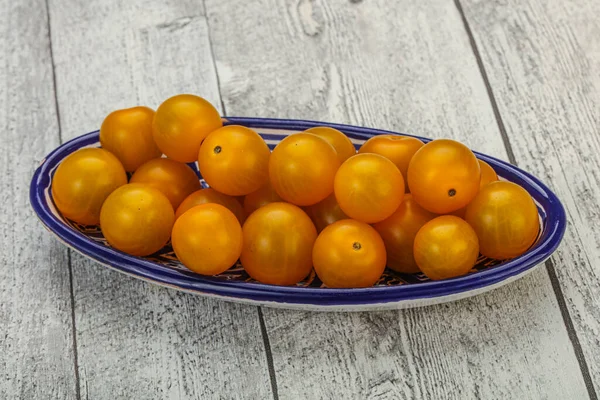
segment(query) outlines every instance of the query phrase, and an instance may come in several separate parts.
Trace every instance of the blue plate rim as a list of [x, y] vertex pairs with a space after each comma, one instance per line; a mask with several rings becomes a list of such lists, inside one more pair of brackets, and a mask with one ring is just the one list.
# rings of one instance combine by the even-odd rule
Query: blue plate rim
[[[97, 143], [99, 131], [94, 131], [70, 140], [49, 153], [33, 175], [30, 187], [30, 202], [36, 214], [44, 225], [70, 247], [103, 264], [107, 264], [120, 271], [165, 285], [176, 286], [188, 291], [262, 302], [291, 303], [330, 306], [376, 304], [441, 297], [479, 289], [496, 284], [531, 269], [546, 259], [555, 251], [563, 237], [566, 227], [566, 216], [564, 208], [556, 195], [536, 177], [502, 160], [474, 151], [478, 158], [490, 164], [501, 176], [526, 188], [546, 212], [546, 224], [538, 243], [522, 256], [499, 265], [465, 276], [439, 281], [432, 281], [414, 284], [353, 289], [340, 289], [276, 286], [251, 282], [231, 281], [187, 273], [169, 268], [145, 259], [129, 255], [90, 240], [66, 225], [52, 213], [43, 193], [50, 184], [52, 171], [65, 156], [77, 149]], [[304, 130], [314, 126], [328, 126], [341, 130], [354, 139], [365, 140], [373, 136], [383, 134], [398, 134], [415, 137], [427, 142], [433, 139], [386, 130], [318, 121], [247, 117], [223, 117], [225, 124], [236, 124], [262, 129]]]

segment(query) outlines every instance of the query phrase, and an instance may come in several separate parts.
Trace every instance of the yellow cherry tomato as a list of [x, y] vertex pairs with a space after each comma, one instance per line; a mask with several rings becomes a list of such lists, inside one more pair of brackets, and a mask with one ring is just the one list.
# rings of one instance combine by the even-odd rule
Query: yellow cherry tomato
[[337, 201], [333, 192], [329, 197], [314, 205], [306, 207], [305, 211], [310, 217], [319, 233], [327, 226], [337, 221], [349, 218], [342, 210]]
[[503, 181], [489, 183], [480, 189], [479, 193], [467, 208], [465, 219], [473, 228], [479, 238], [480, 250], [483, 255], [496, 259], [506, 259], [516, 257], [527, 251], [537, 238], [540, 226], [537, 208], [531, 196], [527, 191], [515, 183]]
[[186, 197], [195, 191], [201, 188], [200, 182], [196, 174], [188, 165], [164, 158], [159, 158], [151, 160], [138, 168], [131, 178], [130, 183], [142, 183], [147, 184], [161, 191], [170, 201], [175, 210]]
[[478, 159], [481, 171], [480, 186], [480, 188], [489, 183], [496, 181], [500, 180], [499, 179], [495, 171], [490, 165], [483, 161]]
[[282, 140], [273, 151], [269, 164], [269, 172], [271, 183], [276, 192], [286, 201], [299, 206], [306, 206], [315, 204], [329, 196], [333, 191], [333, 183], [336, 172], [340, 164], [336, 151], [327, 141], [313, 134], [307, 133], [298, 133], [289, 136]]
[[340, 164], [350, 157], [356, 154], [356, 150], [351, 140], [342, 132], [336, 129], [329, 127], [320, 126], [307, 129], [305, 132], [313, 134], [322, 138], [333, 146], [337, 153]]
[[391, 134], [389, 135], [381, 135], [373, 137], [363, 144], [359, 150], [359, 154], [368, 153], [373, 153], [381, 155], [387, 158], [397, 166], [402, 175], [405, 180], [405, 191], [409, 190], [407, 182], [407, 173], [409, 164], [413, 156], [424, 144], [421, 140], [411, 137]]
[[115, 111], [109, 114], [104, 120], [101, 127], [99, 137], [102, 148], [109, 151], [117, 157], [121, 162], [126, 171], [133, 172], [140, 166], [149, 160], [160, 157], [162, 153], [155, 144], [152, 131], [152, 123], [155, 112], [151, 109], [147, 107], [134, 107]]
[[206, 100], [198, 96], [187, 94], [180, 94], [172, 97], [163, 102], [158, 108], [153, 120], [153, 137], [159, 149], [170, 158], [177, 161], [186, 163], [196, 161], [201, 144], [208, 134], [222, 126], [222, 121], [217, 110]]
[[271, 203], [278, 202], [283, 202], [283, 200], [277, 193], [273, 188], [269, 181], [267, 184], [263, 185], [260, 189], [245, 196], [243, 202], [244, 209], [247, 215], [249, 215], [259, 208]]
[[243, 226], [243, 249], [240, 259], [244, 268], [250, 276], [259, 282], [278, 285], [293, 285], [305, 278], [312, 271], [312, 249], [317, 236], [316, 229], [308, 216], [298, 207], [288, 203], [272, 203], [260, 208], [250, 215]]
[[339, 169], [335, 177], [334, 189], [336, 198], [343, 212], [351, 218], [367, 223], [373, 223], [381, 221], [390, 216], [398, 207], [402, 201], [405, 189], [404, 180], [398, 168], [388, 159], [378, 154], [358, 154], [348, 159]]
[[172, 244], [176, 255], [185, 266], [194, 272], [205, 275], [213, 275], [222, 273], [235, 264], [241, 253], [242, 247], [242, 229], [238, 220], [231, 211], [219, 204], [210, 203], [196, 206], [188, 210], [176, 220], [172, 233]]
[[234, 125], [229, 125], [210, 133], [201, 146], [198, 157], [198, 163], [201, 174], [207, 183], [212, 187], [222, 193], [233, 196], [247, 195], [257, 190], [269, 180], [268, 169], [270, 153], [269, 148], [260, 135], [253, 130], [242, 126]]
[[408, 185], [415, 201], [429, 211], [439, 214], [451, 213], [467, 205], [475, 196], [479, 190], [480, 180], [480, 167], [477, 159], [470, 149], [458, 142], [447, 139], [437, 139], [423, 146], [415, 153], [409, 165], [408, 172]]
[[117, 158], [108, 151], [97, 148], [85, 148], [72, 153], [63, 160], [54, 174], [52, 182], [52, 194], [54, 202], [59, 211], [67, 218], [84, 225], [98, 225], [101, 207], [107, 197], [117, 188], [127, 183], [127, 178], [125, 170]]
[[479, 244], [477, 235], [471, 226], [461, 218], [450, 215], [446, 215], [435, 218], [423, 225], [416, 235], [413, 249], [416, 262], [421, 271], [432, 280], [440, 280], [465, 275], [475, 266], [479, 253]]
[[222, 205], [231, 211], [242, 225], [245, 220], [245, 213], [240, 202], [234, 197], [223, 194], [211, 188], [205, 188], [194, 192], [185, 198], [176, 211], [175, 218], [177, 219], [188, 210], [199, 205], [212, 203]]
[[170, 237], [174, 221], [174, 213], [170, 202], [164, 194], [150, 186], [143, 184], [129, 184], [121, 187], [113, 192], [105, 201], [100, 214], [100, 223], [103, 234], [111, 246], [126, 253], [137, 256], [145, 256], [156, 252], [165, 246]]
[[403, 201], [395, 212], [389, 217], [373, 226], [381, 236], [385, 244], [387, 255], [387, 266], [395, 271], [403, 273], [416, 273], [420, 271], [414, 258], [413, 249], [415, 238], [417, 233], [422, 226], [437, 216], [419, 206], [414, 200], [410, 194], [406, 194]]
[[338, 221], [326, 227], [319, 235], [314, 245], [313, 254], [313, 263], [317, 275], [326, 286], [332, 288], [359, 288], [373, 286], [381, 276], [385, 268], [386, 262], [386, 251], [383, 241], [375, 229], [369, 225], [355, 220], [346, 219]]

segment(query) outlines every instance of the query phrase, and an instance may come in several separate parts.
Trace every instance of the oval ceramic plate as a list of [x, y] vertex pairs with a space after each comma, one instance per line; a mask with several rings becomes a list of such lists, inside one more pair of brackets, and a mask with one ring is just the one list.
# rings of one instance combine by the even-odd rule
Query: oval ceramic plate
[[[67, 142], [49, 154], [35, 173], [31, 182], [30, 197], [33, 208], [45, 226], [72, 249], [102, 264], [132, 276], [158, 284], [201, 295], [250, 304], [299, 309], [347, 311], [413, 307], [452, 301], [485, 292], [520, 278], [549, 257], [561, 241], [565, 228], [565, 212], [557, 196], [535, 177], [503, 161], [478, 153], [477, 157], [490, 164], [502, 179], [512, 181], [524, 187], [533, 197], [537, 204], [542, 228], [535, 244], [523, 255], [512, 260], [500, 261], [480, 257], [475, 268], [466, 276], [440, 281], [429, 281], [423, 274], [403, 275], [387, 270], [375, 287], [360, 289], [325, 289], [314, 273], [296, 286], [286, 287], [261, 284], [250, 279], [239, 264], [219, 276], [207, 277], [192, 273], [180, 264], [169, 245], [151, 257], [142, 258], [128, 255], [108, 246], [98, 227], [79, 225], [63, 218], [54, 206], [51, 194], [51, 179], [56, 168], [65, 157], [82, 147], [100, 147], [98, 132], [93, 132]], [[310, 121], [227, 117], [224, 123], [243, 125], [254, 129], [261, 134], [271, 148], [287, 135], [316, 126], [330, 126], [344, 132], [358, 146], [374, 135], [394, 133], [374, 129]], [[419, 138], [425, 142], [431, 139]]]

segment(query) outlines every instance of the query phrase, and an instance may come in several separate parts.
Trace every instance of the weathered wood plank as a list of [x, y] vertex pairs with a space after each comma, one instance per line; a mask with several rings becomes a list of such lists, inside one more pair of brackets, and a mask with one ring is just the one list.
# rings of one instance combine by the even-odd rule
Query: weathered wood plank
[[[452, 1], [413, 2], [357, 1], [279, 1], [227, 2], [207, 0], [208, 14], [222, 97], [228, 114], [316, 119], [360, 124], [432, 136], [457, 138], [484, 152], [507, 158], [487, 94], [459, 15]], [[512, 285], [478, 297], [446, 305], [399, 312], [348, 314], [320, 314], [264, 309], [279, 390], [281, 398], [363, 398], [379, 396], [393, 398], [585, 398], [587, 393], [546, 271], [542, 269]]]
[[543, 178], [556, 191], [566, 208], [569, 223], [563, 244], [552, 259], [579, 340], [597, 393], [600, 393], [600, 234], [598, 227], [600, 212], [600, 116], [598, 112], [600, 101], [600, 7], [599, 1], [579, 0], [569, 2], [557, 1], [509, 1], [500, 3], [465, 0], [464, 5], [466, 16], [471, 26], [493, 89], [517, 161], [519, 165]]
[[[153, 286], [107, 270], [74, 254], [73, 263], [76, 325], [82, 397], [97, 399], [129, 398], [142, 399], [171, 398], [270, 398], [271, 394], [264, 348], [256, 308], [214, 301]], [[220, 103], [203, 12], [194, 1], [169, 1], [150, 4], [143, 1], [90, 2], [74, 0], [52, 1], [51, 12], [58, 95], [64, 137], [70, 138], [99, 127], [104, 116], [113, 109], [141, 104], [155, 107], [172, 94], [190, 92], [204, 96], [216, 105]]]
[[32, 174], [46, 154], [59, 144], [52, 75], [52, 65], [47, 26], [47, 15], [44, 1], [30, 0], [16, 2], [0, 0], [0, 128], [2, 139], [0, 154], [0, 224], [2, 231], [0, 238], [0, 399], [76, 398], [75, 364], [74, 364], [69, 272], [66, 249], [50, 236], [37, 220], [29, 203], [28, 189]]

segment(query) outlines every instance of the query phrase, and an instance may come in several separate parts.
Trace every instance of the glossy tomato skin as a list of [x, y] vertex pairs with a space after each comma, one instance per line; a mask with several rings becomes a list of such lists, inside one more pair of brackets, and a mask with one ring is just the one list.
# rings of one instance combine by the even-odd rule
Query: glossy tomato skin
[[153, 138], [152, 127], [152, 123], [155, 112], [150, 108], [142, 106], [125, 109], [117, 110], [109, 114], [104, 120], [101, 126], [99, 137], [102, 148], [109, 151], [117, 157], [127, 172], [134, 172], [139, 166], [152, 159], [161, 157], [162, 153], [156, 145]]
[[490, 165], [483, 161], [478, 159], [478, 164], [479, 162], [481, 172], [480, 185], [480, 189], [485, 185], [492, 182], [498, 181], [499, 179], [496, 172], [495, 171]]
[[175, 210], [187, 196], [201, 188], [200, 182], [197, 176], [191, 168], [185, 164], [166, 158], [159, 158], [151, 160], [138, 168], [131, 178], [130, 183], [143, 183], [149, 185], [162, 192], [170, 201]]
[[407, 176], [408, 167], [411, 160], [414, 155], [424, 144], [421, 140], [412, 137], [397, 135], [380, 135], [373, 137], [363, 144], [359, 150], [359, 154], [368, 153], [373, 153], [381, 155], [387, 158], [397, 166], [402, 175], [405, 180], [405, 190], [408, 191]]
[[384, 243], [375, 229], [369, 225], [355, 220], [346, 219], [338, 221], [326, 227], [319, 235], [315, 243], [313, 251], [313, 262], [316, 273], [326, 286], [332, 288], [360, 288], [373, 286], [380, 278], [385, 268], [386, 262], [386, 253]]
[[325, 199], [315, 205], [309, 206], [304, 209], [315, 225], [319, 233], [327, 226], [332, 224], [337, 221], [350, 218], [342, 211], [333, 193]]
[[159, 149], [170, 158], [179, 162], [187, 163], [196, 161], [201, 144], [208, 134], [223, 126], [222, 121], [217, 110], [205, 99], [191, 94], [180, 94], [172, 97], [163, 102], [158, 108], [153, 120], [153, 137]]
[[97, 148], [85, 148], [72, 153], [63, 160], [57, 169], [52, 180], [52, 194], [55, 205], [64, 216], [78, 223], [86, 225], [98, 225], [101, 207], [106, 198], [117, 188], [127, 183], [127, 178], [125, 170], [117, 158], [108, 151]]
[[376, 223], [388, 218], [400, 205], [404, 196], [405, 185], [403, 177], [397, 167], [389, 159], [377, 154], [358, 154], [348, 159], [339, 169], [335, 178], [334, 188], [335, 196], [343, 212], [351, 218], [367, 223]]
[[280, 197], [286, 201], [299, 206], [307, 206], [315, 204], [329, 196], [333, 191], [333, 183], [336, 172], [340, 164], [336, 151], [327, 141], [315, 135], [308, 133], [298, 133], [289, 136], [282, 140], [272, 152], [269, 164], [269, 173], [271, 184]]
[[257, 190], [245, 196], [243, 202], [244, 210], [246, 213], [246, 215], [250, 215], [256, 210], [268, 204], [276, 202], [283, 202], [283, 200], [277, 193], [273, 188], [269, 181], [267, 183]]
[[420, 228], [431, 220], [437, 217], [437, 215], [426, 210], [419, 206], [414, 200], [410, 194], [406, 194], [403, 201], [395, 212], [389, 217], [373, 226], [381, 236], [385, 244], [387, 256], [387, 266], [396, 271], [402, 273], [416, 273], [420, 271], [414, 258], [413, 249], [415, 238]]
[[196, 206], [209, 203], [216, 204], [223, 206], [233, 213], [242, 225], [245, 220], [246, 214], [244, 211], [242, 206], [238, 200], [234, 197], [223, 194], [211, 188], [203, 188], [192, 193], [183, 200], [177, 209], [175, 215], [176, 220], [188, 210]]
[[243, 227], [243, 247], [240, 259], [244, 268], [251, 277], [262, 283], [278, 285], [294, 285], [307, 276], [312, 271], [312, 249], [317, 236], [316, 229], [308, 216], [298, 207], [288, 203], [271, 203], [258, 209], [248, 217]]
[[451, 215], [437, 217], [423, 225], [416, 235], [413, 249], [416, 262], [422, 272], [432, 280], [440, 280], [465, 275], [475, 266], [479, 253], [479, 244], [477, 236], [471, 226], [462, 219]]
[[241, 254], [242, 246], [242, 229], [238, 220], [232, 212], [220, 204], [209, 203], [195, 206], [188, 210], [176, 220], [172, 233], [172, 244], [176, 255], [185, 266], [194, 272], [205, 275], [214, 275], [222, 273], [235, 264]]
[[332, 145], [336, 151], [340, 164], [350, 157], [356, 154], [356, 150], [351, 140], [342, 132], [334, 128], [322, 126], [310, 128], [304, 131], [313, 134], [322, 138]]
[[410, 162], [408, 170], [408, 185], [415, 201], [429, 211], [439, 214], [447, 214], [466, 206], [475, 196], [479, 190], [480, 180], [480, 166], [473, 152], [461, 143], [447, 139], [438, 139], [426, 144], [417, 151]]
[[100, 214], [100, 223], [103, 234], [111, 246], [126, 253], [137, 256], [147, 256], [163, 248], [169, 240], [174, 221], [174, 213], [170, 202], [164, 194], [148, 185], [135, 183], [122, 186], [113, 192], [105, 201]]
[[535, 241], [538, 235], [540, 226], [537, 208], [532, 198], [527, 191], [515, 183], [503, 181], [486, 184], [467, 208], [465, 219], [474, 229], [479, 239], [481, 253], [488, 257], [498, 259], [506, 259], [516, 257], [524, 253]]
[[232, 196], [240, 196], [249, 194], [257, 190], [269, 180], [269, 164], [270, 150], [260, 135], [250, 128], [236, 125], [229, 125], [216, 130], [208, 135], [201, 146], [198, 157], [199, 168], [202, 175], [209, 185], [220, 192]]

